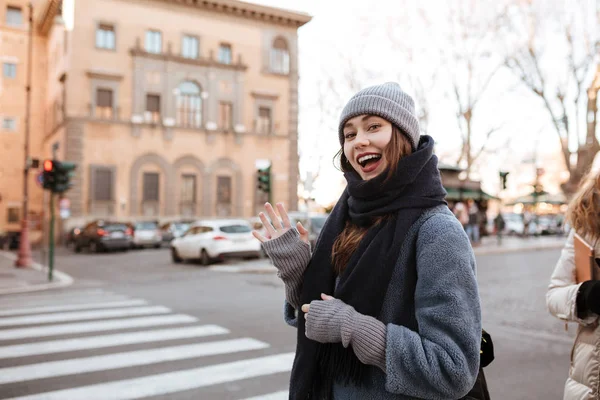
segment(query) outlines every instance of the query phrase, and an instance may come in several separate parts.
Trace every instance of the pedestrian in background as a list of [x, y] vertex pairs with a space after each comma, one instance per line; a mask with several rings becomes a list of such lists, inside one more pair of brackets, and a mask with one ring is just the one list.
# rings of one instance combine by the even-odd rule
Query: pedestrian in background
[[[569, 206], [566, 217], [572, 228], [552, 276], [546, 297], [547, 306], [551, 314], [564, 321], [578, 322], [578, 331], [571, 354], [571, 364], [564, 391], [563, 400], [600, 399], [599, 387], [600, 375], [600, 328], [598, 322], [600, 311], [600, 269], [595, 266], [593, 280], [577, 283], [575, 279], [576, 274], [574, 242], [574, 236], [576, 232], [595, 247], [595, 255], [600, 254], [599, 240], [600, 236], [600, 176], [596, 170], [584, 177], [580, 189], [573, 198]], [[598, 257], [594, 260], [598, 264]]]
[[472, 244], [478, 244], [480, 239], [480, 216], [479, 209], [477, 205], [473, 199], [469, 199], [467, 202], [468, 222], [466, 230], [467, 234], [470, 239]]
[[506, 224], [501, 212], [500, 211], [496, 217], [495, 216], [494, 222], [494, 226], [496, 233], [498, 244], [502, 244], [502, 240], [503, 232], [506, 226]]
[[480, 364], [481, 317], [473, 251], [462, 226], [447, 207], [431, 136], [421, 136], [413, 101], [395, 82], [363, 89], [352, 97], [342, 112], [338, 131], [341, 148], [338, 155], [348, 185], [325, 223], [312, 255], [306, 231], [301, 224], [292, 227], [283, 204], [277, 204], [279, 216], [269, 203], [259, 215], [267, 230], [267, 236], [254, 233], [272, 259], [285, 286], [286, 299], [285, 316], [288, 323], [297, 327], [297, 346], [290, 384], [290, 399], [461, 399], [472, 389], [481, 394], [485, 388], [474, 388]]

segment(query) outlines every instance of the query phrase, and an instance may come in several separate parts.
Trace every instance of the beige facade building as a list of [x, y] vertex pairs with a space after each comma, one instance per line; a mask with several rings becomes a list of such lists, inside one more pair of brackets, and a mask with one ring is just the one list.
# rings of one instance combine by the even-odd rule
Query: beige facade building
[[[32, 157], [50, 157], [55, 148], [59, 159], [74, 162], [78, 166], [73, 188], [64, 195], [70, 202], [70, 216], [64, 223], [69, 226], [100, 217], [130, 220], [145, 218], [160, 219], [175, 217], [252, 216], [265, 197], [256, 186], [256, 160], [268, 160], [272, 166], [272, 198], [296, 208], [298, 171], [297, 133], [298, 103], [298, 57], [297, 28], [310, 21], [309, 15], [231, 0], [47, 0], [37, 2], [34, 14], [35, 35], [32, 125]], [[0, 171], [0, 230], [15, 229], [22, 196], [22, 177], [27, 44], [27, 0], [9, 0], [1, 13], [0, 57], [4, 66], [1, 88], [0, 107], [2, 141]], [[42, 195], [31, 172], [31, 210], [38, 212], [42, 209]]]

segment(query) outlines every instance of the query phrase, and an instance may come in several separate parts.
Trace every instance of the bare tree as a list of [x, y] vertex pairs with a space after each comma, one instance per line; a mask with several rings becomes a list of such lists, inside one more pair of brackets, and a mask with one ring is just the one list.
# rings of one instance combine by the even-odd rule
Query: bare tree
[[[457, 157], [457, 164], [464, 166], [468, 179], [476, 162], [486, 150], [494, 133], [502, 129], [502, 124], [493, 125], [488, 121], [476, 118], [484, 97], [491, 83], [502, 65], [502, 59], [493, 52], [493, 48], [500, 14], [496, 6], [497, 2], [469, 0], [452, 0], [445, 3], [445, 10], [426, 8], [423, 2], [413, 10], [413, 14], [408, 19], [424, 28], [413, 34], [421, 36], [417, 39], [423, 42], [425, 35], [426, 47], [417, 49], [410, 48], [417, 38], [406, 37], [405, 24], [391, 23], [390, 37], [397, 50], [406, 52], [408, 61], [414, 64], [412, 80], [433, 82], [434, 86], [441, 86], [448, 100], [454, 105], [459, 129], [461, 133], [461, 149]], [[435, 71], [428, 70], [427, 66], [435, 66]], [[436, 15], [445, 15], [441, 20]]]
[[538, 98], [547, 114], [559, 139], [565, 166], [570, 174], [569, 181], [562, 186], [564, 193], [572, 193], [576, 188], [582, 176], [589, 167], [594, 156], [600, 149], [596, 134], [597, 96], [600, 78], [596, 72], [597, 64], [596, 58], [598, 43], [596, 11], [589, 1], [573, 0], [567, 5], [558, 1], [543, 4], [538, 2], [516, 0], [506, 9], [504, 38], [506, 49], [505, 64], [518, 78], [524, 87]]

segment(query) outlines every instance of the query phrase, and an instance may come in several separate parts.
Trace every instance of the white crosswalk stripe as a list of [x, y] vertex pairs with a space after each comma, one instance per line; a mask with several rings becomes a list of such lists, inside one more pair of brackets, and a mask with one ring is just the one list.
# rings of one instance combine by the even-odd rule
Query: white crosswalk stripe
[[[206, 387], [249, 379], [259, 379], [291, 371], [294, 353], [264, 354], [270, 345], [254, 338], [236, 336], [237, 333], [189, 315], [175, 313], [162, 305], [152, 305], [148, 301], [97, 290], [74, 290], [51, 294], [20, 295], [3, 298], [0, 304], [0, 391], [24, 400], [139, 399], [164, 396], [165, 400], [175, 393], [192, 390], [201, 392]], [[261, 395], [255, 392], [245, 400], [280, 400], [288, 398], [288, 392], [281, 386], [278, 391]], [[47, 387], [46, 379], [63, 380], [59, 390]], [[106, 380], [105, 371], [121, 370], [126, 371], [121, 377], [121, 372]], [[89, 374], [82, 387], [73, 376]], [[176, 363], [184, 362], [188, 369], [181, 369]], [[218, 357], [224, 357], [226, 362], [216, 363]]]

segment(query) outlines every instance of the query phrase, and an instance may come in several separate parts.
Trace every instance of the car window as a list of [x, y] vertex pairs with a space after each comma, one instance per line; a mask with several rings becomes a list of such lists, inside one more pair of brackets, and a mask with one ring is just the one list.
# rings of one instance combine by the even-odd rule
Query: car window
[[124, 224], [109, 224], [105, 226], [104, 227], [103, 229], [108, 232], [121, 231], [125, 231], [127, 230], [127, 226]]
[[200, 228], [200, 233], [204, 233], [211, 232], [214, 230], [212, 227], [204, 226]]
[[228, 233], [247, 233], [252, 231], [251, 227], [247, 225], [236, 224], [234, 225], [228, 225], [222, 226], [219, 228], [221, 232]]
[[136, 229], [141, 230], [149, 230], [156, 229], [157, 225], [155, 223], [151, 222], [141, 222], [136, 224]]

